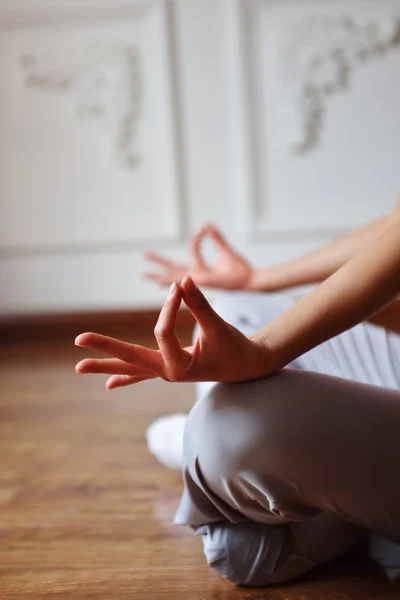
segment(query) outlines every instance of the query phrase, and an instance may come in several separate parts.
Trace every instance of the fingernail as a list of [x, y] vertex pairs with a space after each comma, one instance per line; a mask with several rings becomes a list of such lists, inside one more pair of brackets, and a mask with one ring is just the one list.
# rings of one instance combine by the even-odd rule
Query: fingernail
[[185, 289], [190, 292], [194, 291], [196, 288], [196, 286], [192, 278], [189, 275], [185, 277], [184, 283]]
[[176, 288], [176, 282], [173, 282], [170, 287], [168, 295], [168, 298], [173, 296], [175, 292]]

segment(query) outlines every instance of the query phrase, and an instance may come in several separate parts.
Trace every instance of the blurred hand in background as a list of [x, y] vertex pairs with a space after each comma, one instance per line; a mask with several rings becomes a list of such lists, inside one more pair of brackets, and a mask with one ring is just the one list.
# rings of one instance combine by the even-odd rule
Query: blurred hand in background
[[[162, 267], [161, 272], [145, 272], [143, 277], [154, 281], [161, 286], [169, 286], [174, 282], [179, 283], [188, 273], [195, 280], [198, 285], [227, 289], [247, 289], [253, 274], [253, 269], [247, 261], [230, 246], [217, 227], [212, 224], [205, 224], [191, 240], [190, 249], [190, 260], [189, 264], [184, 265], [173, 262], [158, 254], [151, 252], [145, 254], [146, 259]], [[201, 244], [207, 237], [214, 243], [217, 250], [217, 257], [214, 263], [208, 266], [201, 253]]]

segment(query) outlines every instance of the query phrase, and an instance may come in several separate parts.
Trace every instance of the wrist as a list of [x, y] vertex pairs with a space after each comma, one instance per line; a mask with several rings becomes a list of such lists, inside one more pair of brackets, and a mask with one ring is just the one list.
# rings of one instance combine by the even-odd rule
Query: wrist
[[274, 291], [279, 289], [278, 272], [278, 267], [267, 267], [269, 268], [256, 269], [252, 269], [251, 274], [247, 282], [245, 289], [252, 291]]
[[280, 370], [286, 364], [284, 360], [284, 354], [279, 347], [272, 344], [267, 332], [264, 330], [262, 334], [259, 332], [249, 336], [249, 339], [257, 349], [257, 353], [259, 357], [257, 363], [258, 365], [256, 369], [256, 378], [260, 378], [269, 376]]

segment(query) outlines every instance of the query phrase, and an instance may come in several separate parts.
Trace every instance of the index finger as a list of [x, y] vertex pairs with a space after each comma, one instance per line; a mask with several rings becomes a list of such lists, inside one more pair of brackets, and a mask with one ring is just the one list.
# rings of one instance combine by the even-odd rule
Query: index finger
[[230, 246], [222, 233], [214, 224], [210, 223], [209, 223], [207, 227], [207, 234], [215, 241], [216, 245], [220, 247], [221, 248], [231, 250]]
[[185, 369], [188, 363], [189, 357], [188, 353], [182, 347], [176, 332], [177, 315], [182, 299], [182, 291], [179, 285], [172, 284], [170, 291], [162, 308], [154, 331], [164, 362], [167, 375], [176, 375]]

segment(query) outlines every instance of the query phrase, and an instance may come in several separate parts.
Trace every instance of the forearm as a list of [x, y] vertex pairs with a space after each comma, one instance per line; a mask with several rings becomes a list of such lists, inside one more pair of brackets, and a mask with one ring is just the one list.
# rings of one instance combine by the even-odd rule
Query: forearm
[[346, 263], [358, 252], [375, 238], [382, 234], [390, 225], [394, 215], [400, 209], [396, 207], [395, 211], [361, 228], [339, 238], [314, 251], [308, 253], [302, 256], [278, 265], [254, 270], [249, 286], [253, 290], [277, 290], [296, 286], [321, 282], [329, 277]]
[[391, 221], [390, 226], [372, 243], [358, 253], [340, 269], [309, 294], [299, 301], [260, 331], [252, 336], [271, 350], [275, 361], [271, 369], [276, 370], [284, 366], [302, 354], [334, 336], [369, 318], [396, 298], [400, 290], [400, 216], [396, 215]]

